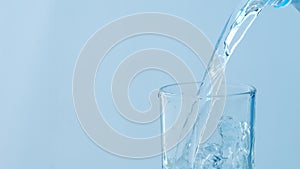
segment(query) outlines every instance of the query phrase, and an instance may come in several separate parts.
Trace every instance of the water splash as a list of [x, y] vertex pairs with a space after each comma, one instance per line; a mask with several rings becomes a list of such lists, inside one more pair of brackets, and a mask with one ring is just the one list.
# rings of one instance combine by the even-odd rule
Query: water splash
[[[271, 1], [259, 0], [249, 0], [238, 10], [234, 11], [230, 17], [227, 21], [223, 30], [216, 44], [210, 61], [208, 65], [207, 70], [203, 76], [198, 92], [199, 95], [202, 96], [206, 94], [209, 95], [219, 95], [219, 92], [222, 93], [221, 87], [225, 84], [224, 79], [222, 79], [227, 63], [235, 49], [244, 37], [246, 33], [253, 23], [263, 8], [273, 3]], [[208, 112], [207, 119], [201, 134], [200, 143], [206, 141], [213, 132], [217, 127], [217, 122], [214, 121], [219, 121], [222, 115], [223, 111], [217, 111], [215, 112]], [[212, 103], [212, 106], [220, 106], [216, 103]]]

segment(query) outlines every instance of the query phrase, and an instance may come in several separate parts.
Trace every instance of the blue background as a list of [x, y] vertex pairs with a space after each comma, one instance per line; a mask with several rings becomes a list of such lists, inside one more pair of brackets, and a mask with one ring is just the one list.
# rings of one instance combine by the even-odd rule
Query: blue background
[[[1, 80], [0, 87], [0, 169], [63, 169], [102, 168], [159, 169], [161, 165], [160, 157], [135, 160], [115, 156], [101, 149], [92, 142], [81, 129], [74, 110], [72, 98], [72, 79], [75, 63], [80, 50], [91, 35], [106, 24], [120, 17], [139, 12], [162, 12], [172, 14], [183, 18], [200, 28], [214, 44], [228, 16], [238, 3], [238, 0], [221, 2], [213, 1], [195, 0], [187, 1], [155, 0], [147, 1], [135, 0], [123, 1], [119, 0], [103, 1], [66, 1], [50, 0], [40, 1], [36, 0], [18, 1], [1, 1], [0, 14], [0, 76]], [[257, 87], [256, 146], [256, 168], [261, 169], [270, 168], [274, 169], [291, 168], [297, 168], [300, 149], [300, 106], [299, 102], [300, 90], [300, 69], [299, 65], [300, 59], [299, 45], [300, 33], [300, 15], [292, 6], [282, 9], [276, 9], [268, 8], [263, 11], [231, 58], [227, 68], [227, 81], [233, 83], [242, 83], [251, 84]], [[134, 93], [139, 93], [143, 96], [144, 89], [151, 89], [174, 81], [169, 77], [156, 71], [144, 73], [141, 77], [137, 77], [131, 93], [134, 101], [140, 97]], [[157, 131], [145, 126], [138, 129], [129, 123], [127, 128], [117, 124], [123, 124], [112, 107], [107, 107], [111, 112], [105, 115], [106, 119], [120, 132], [133, 134], [146, 137]], [[154, 37], [148, 42], [147, 37], [136, 40], [135, 44], [142, 44], [137, 48], [133, 44], [131, 50], [147, 47], [163, 47], [165, 43], [153, 43]], [[107, 64], [103, 68], [103, 78], [111, 79], [113, 69], [109, 66], [120, 62], [109, 57]], [[109, 80], [97, 80], [99, 87], [97, 95], [100, 101], [104, 98], [111, 99], [110, 92], [102, 93], [100, 84], [109, 84]], [[147, 109], [147, 100], [142, 99], [145, 103], [136, 105], [141, 109]], [[188, 65], [197, 72], [198, 62], [192, 62]], [[185, 51], [178, 46], [175, 53], [179, 55]]]

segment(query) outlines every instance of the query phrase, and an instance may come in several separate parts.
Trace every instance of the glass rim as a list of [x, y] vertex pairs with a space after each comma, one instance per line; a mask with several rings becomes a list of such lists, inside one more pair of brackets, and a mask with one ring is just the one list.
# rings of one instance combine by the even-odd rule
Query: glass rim
[[[226, 85], [226, 95], [212, 95], [214, 96], [209, 95], [202, 97], [205, 98], [226, 97], [244, 95], [255, 95], [257, 90], [253, 85], [252, 85], [240, 83], [236, 84], [230, 84]], [[197, 93], [189, 94], [185, 94], [180, 91], [181, 92], [172, 92], [169, 90], [173, 87], [178, 86], [197, 84], [198, 87], [201, 83], [202, 82], [184, 82], [182, 83], [175, 83], [169, 84], [164, 86], [159, 89], [159, 94], [162, 94], [168, 96], [184, 96], [199, 97]], [[231, 89], [235, 89], [235, 91], [228, 92], [228, 88]]]

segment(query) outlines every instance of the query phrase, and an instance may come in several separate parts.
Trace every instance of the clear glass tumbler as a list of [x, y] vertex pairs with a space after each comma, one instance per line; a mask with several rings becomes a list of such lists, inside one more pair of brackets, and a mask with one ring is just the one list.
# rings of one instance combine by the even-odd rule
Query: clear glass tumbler
[[[239, 85], [227, 85], [227, 92], [226, 96], [197, 96], [197, 90], [198, 83], [187, 83], [170, 85], [161, 88], [159, 95], [161, 103], [162, 140], [163, 156], [163, 169], [252, 169], [254, 166], [254, 130], [255, 108], [255, 98], [256, 90], [253, 86]], [[226, 99], [223, 113], [217, 124], [216, 128], [211, 136], [205, 141], [201, 141], [201, 135], [204, 131], [207, 124], [208, 111], [212, 103], [212, 98], [217, 99]]]

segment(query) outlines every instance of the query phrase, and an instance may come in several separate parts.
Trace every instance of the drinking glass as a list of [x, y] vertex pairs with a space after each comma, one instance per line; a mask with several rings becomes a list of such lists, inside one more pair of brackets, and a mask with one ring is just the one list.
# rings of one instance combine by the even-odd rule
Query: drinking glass
[[[255, 98], [256, 90], [254, 87], [245, 85], [226, 85], [226, 95], [221, 95], [211, 96], [208, 92], [202, 96], [198, 96], [198, 92], [199, 83], [185, 83], [169, 85], [161, 88], [159, 94], [161, 105], [162, 142], [163, 160], [162, 169], [252, 169], [254, 166], [254, 132], [255, 110]], [[222, 113], [216, 124], [215, 129], [208, 139], [203, 140], [202, 137], [209, 123], [209, 117], [213, 116], [214, 112], [208, 113], [212, 105], [213, 99], [217, 100], [224, 99], [225, 103]]]

